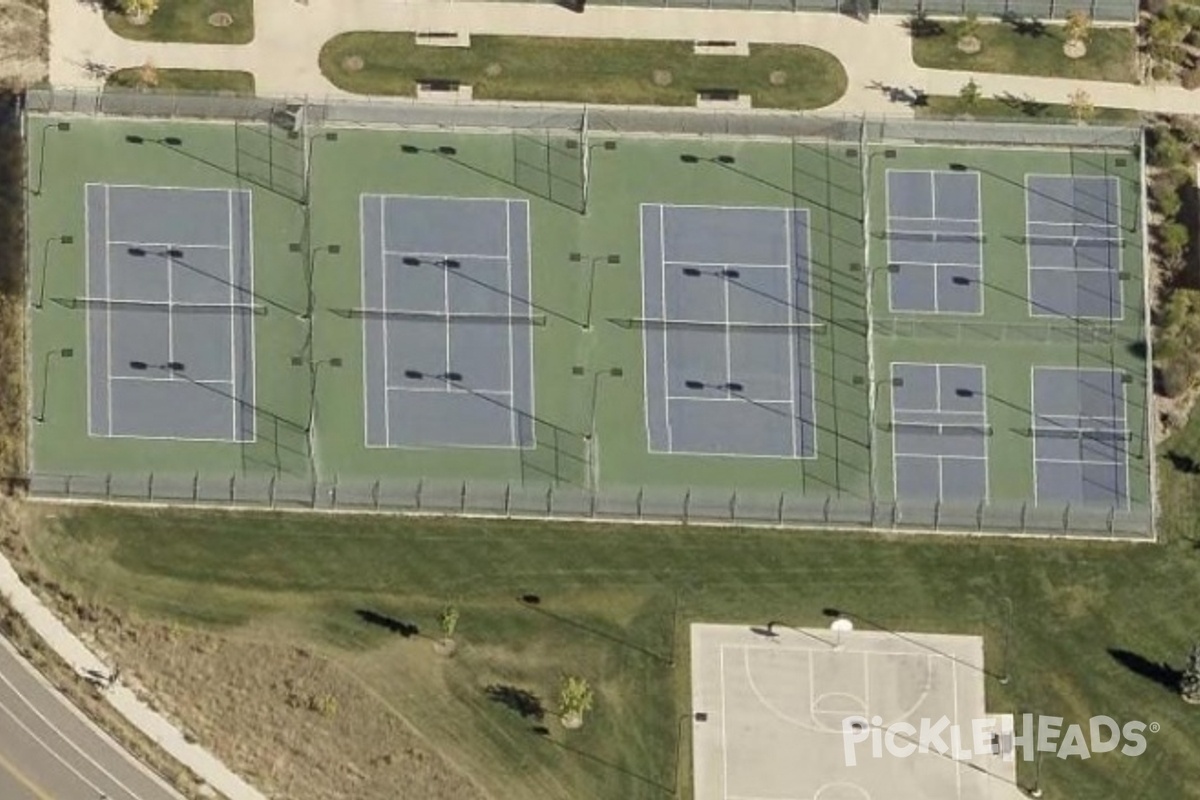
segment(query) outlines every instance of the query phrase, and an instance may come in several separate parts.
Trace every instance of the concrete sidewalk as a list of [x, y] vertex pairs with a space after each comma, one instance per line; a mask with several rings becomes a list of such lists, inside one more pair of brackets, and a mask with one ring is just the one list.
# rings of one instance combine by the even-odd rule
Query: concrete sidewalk
[[1147, 87], [1127, 84], [920, 69], [914, 63], [904, 17], [876, 16], [866, 23], [837, 14], [701, 9], [672, 9], [590, 6], [582, 14], [548, 3], [452, 2], [445, 0], [308, 0], [255, 0], [256, 38], [245, 46], [168, 44], [124, 40], [111, 32], [94, 6], [77, 0], [51, 0], [50, 81], [55, 87], [95, 86], [103, 82], [89, 67], [120, 68], [150, 62], [159, 67], [243, 70], [254, 74], [260, 95], [334, 97], [346, 95], [321, 76], [318, 60], [322, 45], [338, 33], [357, 30], [444, 31], [484, 34], [641, 39], [731, 39], [762, 43], [806, 44], [829, 51], [843, 63], [849, 79], [847, 93], [826, 111], [911, 116], [911, 107], [893, 100], [887, 88], [953, 96], [973, 76], [987, 96], [1012, 94], [1039, 102], [1065, 103], [1073, 90], [1085, 89], [1096, 106], [1176, 113], [1195, 113], [1200, 106], [1200, 94], [1177, 87]]
[[97, 657], [58, 619], [22, 581], [7, 559], [0, 557], [0, 594], [43, 640], [82, 677], [107, 686], [103, 693], [106, 700], [128, 721], [179, 762], [190, 769], [229, 800], [266, 800], [265, 796], [236, 775], [207, 750], [186, 740], [183, 732], [137, 697], [133, 692], [118, 681], [107, 684], [113, 673], [112, 668]]

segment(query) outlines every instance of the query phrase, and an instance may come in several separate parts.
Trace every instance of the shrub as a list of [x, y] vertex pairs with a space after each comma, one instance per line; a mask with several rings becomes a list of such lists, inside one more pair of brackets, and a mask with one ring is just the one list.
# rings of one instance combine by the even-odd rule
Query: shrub
[[1181, 83], [1184, 88], [1190, 90], [1194, 90], [1200, 88], [1200, 62], [1192, 65], [1182, 72], [1181, 77]]
[[1144, 0], [1142, 6], [1144, 10], [1152, 16], [1157, 17], [1166, 13], [1171, 6], [1171, 0]]
[[1149, 192], [1155, 208], [1165, 217], [1172, 219], [1178, 215], [1182, 207], [1182, 199], [1180, 195], [1180, 186], [1167, 174], [1155, 179], [1150, 185]]
[[1186, 143], [1177, 137], [1174, 131], [1168, 125], [1158, 125], [1152, 131], [1152, 141], [1150, 151], [1150, 161], [1153, 166], [1167, 168], [1186, 162], [1189, 158], [1189, 149]]
[[148, 19], [155, 13], [159, 5], [159, 0], [118, 0], [123, 13], [130, 18]]
[[1172, 220], [1163, 223], [1158, 229], [1158, 238], [1159, 246], [1164, 257], [1171, 261], [1181, 261], [1190, 241], [1191, 235], [1188, 227], [1176, 221]]
[[1163, 308], [1161, 323], [1156, 331], [1155, 352], [1160, 374], [1162, 391], [1169, 396], [1176, 396], [1189, 388], [1200, 368], [1200, 292], [1189, 289], [1178, 289], [1173, 292]]

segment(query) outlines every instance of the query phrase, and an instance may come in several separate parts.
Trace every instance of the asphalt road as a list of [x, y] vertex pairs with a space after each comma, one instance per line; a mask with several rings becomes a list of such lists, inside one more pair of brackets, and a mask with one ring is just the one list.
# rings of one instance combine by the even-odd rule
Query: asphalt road
[[181, 800], [180, 796], [133, 759], [110, 738], [89, 722], [22, 659], [5, 639], [0, 638], [0, 800]]

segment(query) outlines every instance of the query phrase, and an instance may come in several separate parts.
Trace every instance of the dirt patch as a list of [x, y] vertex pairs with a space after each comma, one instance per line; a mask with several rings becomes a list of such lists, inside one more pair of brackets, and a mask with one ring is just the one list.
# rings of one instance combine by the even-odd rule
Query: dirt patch
[[1062, 50], [1065, 57], [1074, 60], [1084, 57], [1087, 53], [1087, 47], [1085, 43], [1079, 40], [1068, 40], [1063, 46]]
[[786, 84], [787, 80], [787, 73], [782, 70], [774, 70], [769, 74], [768, 79], [771, 86], [782, 86]]
[[0, 88], [22, 88], [45, 80], [47, 76], [48, 52], [48, 32], [45, 0], [0, 0]]
[[361, 71], [365, 65], [364, 59], [360, 56], [356, 55], [351, 55], [344, 58], [342, 62], [342, 68], [347, 72], [353, 73]]
[[661, 69], [653, 70], [652, 79], [656, 86], [665, 87], [670, 85], [673, 81], [673, 75], [669, 70]]
[[499, 77], [503, 72], [503, 68], [501, 64], [497, 62], [492, 62], [487, 65], [484, 70], [485, 75], [489, 77]]
[[231, 26], [234, 21], [233, 16], [227, 12], [219, 11], [209, 15], [206, 22], [211, 26], [217, 28], [225, 28]]

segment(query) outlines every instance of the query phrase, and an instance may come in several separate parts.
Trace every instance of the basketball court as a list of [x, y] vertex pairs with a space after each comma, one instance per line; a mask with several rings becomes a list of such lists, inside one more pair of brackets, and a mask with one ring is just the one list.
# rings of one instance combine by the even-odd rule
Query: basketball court
[[[760, 627], [698, 624], [692, 626], [693, 743], [694, 800], [1013, 800], [1024, 796], [1015, 782], [1016, 762], [1002, 759], [998, 742], [981, 754], [938, 752], [936, 746], [901, 757], [884, 750], [875, 758], [870, 739], [851, 746], [853, 757], [848, 756], [845, 730], [847, 718], [865, 718], [882, 740], [890, 725], [905, 722], [920, 731], [923, 719], [934, 725], [944, 716], [963, 731], [961, 748], [971, 749], [972, 720], [990, 719], [985, 707], [983, 640], [979, 637], [854, 630], [840, 619], [842, 629], [797, 629], [775, 622]], [[917, 736], [897, 734], [896, 744], [917, 744]], [[951, 748], [948, 728], [942, 736]]]

